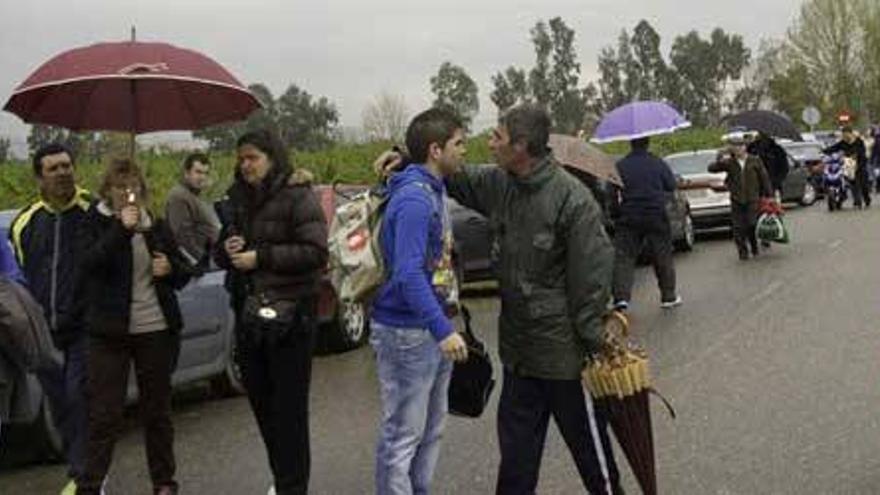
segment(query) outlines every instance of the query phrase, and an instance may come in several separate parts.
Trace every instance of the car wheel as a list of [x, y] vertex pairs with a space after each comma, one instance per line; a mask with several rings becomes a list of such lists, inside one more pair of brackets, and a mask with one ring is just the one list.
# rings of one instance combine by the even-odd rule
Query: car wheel
[[230, 346], [229, 354], [226, 358], [226, 363], [223, 372], [211, 381], [211, 386], [215, 395], [222, 397], [233, 397], [245, 394], [246, 390], [243, 383], [243, 378], [240, 367], [236, 358], [235, 345]]
[[814, 204], [817, 199], [817, 193], [815, 188], [813, 184], [807, 181], [804, 186], [803, 192], [801, 197], [799, 201], [800, 205], [805, 206], [810, 206]]
[[369, 327], [368, 314], [365, 304], [358, 302], [349, 302], [339, 301], [335, 322], [322, 331], [327, 335], [327, 350], [334, 352], [342, 352], [360, 347], [366, 343], [369, 337]]
[[695, 243], [695, 233], [693, 221], [691, 215], [689, 214], [684, 217], [681, 237], [676, 242], [676, 248], [678, 251], [687, 252], [692, 251]]

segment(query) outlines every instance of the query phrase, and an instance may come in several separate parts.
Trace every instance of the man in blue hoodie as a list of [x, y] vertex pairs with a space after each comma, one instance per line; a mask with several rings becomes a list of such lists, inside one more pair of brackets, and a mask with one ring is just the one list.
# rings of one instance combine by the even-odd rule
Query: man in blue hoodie
[[391, 178], [388, 185], [390, 198], [385, 210], [380, 240], [387, 268], [387, 280], [378, 292], [372, 308], [371, 343], [376, 353], [383, 411], [377, 450], [376, 473], [376, 494], [381, 495], [427, 494], [439, 454], [439, 444], [447, 412], [447, 394], [453, 361], [467, 359], [467, 348], [463, 339], [454, 329], [446, 312], [457, 291], [451, 260], [452, 233], [443, 178], [460, 170], [465, 150], [463, 125], [457, 117], [445, 110], [431, 109], [416, 116], [407, 129], [406, 142], [413, 164]]

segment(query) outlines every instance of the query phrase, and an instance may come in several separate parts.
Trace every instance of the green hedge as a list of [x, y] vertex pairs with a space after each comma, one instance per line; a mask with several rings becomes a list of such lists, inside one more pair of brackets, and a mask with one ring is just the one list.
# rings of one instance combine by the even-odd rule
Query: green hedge
[[[339, 145], [325, 151], [293, 154], [293, 161], [296, 165], [313, 171], [320, 183], [340, 182], [347, 183], [361, 183], [375, 180], [371, 168], [374, 160], [381, 152], [390, 148], [391, 143], [380, 143]], [[36, 186], [30, 165], [22, 162], [0, 163], [0, 209], [13, 209], [20, 208], [32, 201], [36, 195]], [[152, 208], [159, 213], [168, 190], [178, 181], [183, 153], [160, 155], [143, 153], [138, 156], [138, 161], [144, 168], [152, 193]], [[661, 157], [675, 152], [717, 147], [720, 143], [721, 130], [708, 129], [694, 129], [652, 139], [652, 150]], [[214, 180], [207, 194], [210, 199], [220, 198], [232, 180], [235, 160], [232, 154], [213, 154]], [[491, 157], [488, 146], [488, 134], [484, 133], [470, 138], [467, 144], [467, 161], [471, 163], [491, 163]], [[77, 172], [80, 184], [92, 190], [96, 190], [104, 167], [102, 163], [87, 162], [77, 164]], [[624, 155], [628, 149], [626, 142], [602, 146], [606, 152], [616, 155]]]

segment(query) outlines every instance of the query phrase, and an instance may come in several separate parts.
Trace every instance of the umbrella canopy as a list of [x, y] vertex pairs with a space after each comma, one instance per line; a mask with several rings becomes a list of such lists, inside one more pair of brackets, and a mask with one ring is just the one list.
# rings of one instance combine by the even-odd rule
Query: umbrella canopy
[[728, 116], [722, 121], [730, 127], [742, 127], [753, 131], [757, 131], [772, 137], [801, 141], [803, 140], [800, 132], [793, 122], [785, 116], [775, 112], [762, 110], [751, 110]]
[[599, 124], [591, 141], [599, 144], [620, 141], [627, 141], [640, 138], [671, 133], [684, 128], [692, 126], [680, 113], [666, 103], [651, 101], [640, 101], [627, 104], [617, 108], [605, 115]]
[[615, 160], [610, 156], [581, 138], [558, 134], [551, 134], [549, 140], [549, 146], [552, 150], [555, 157], [561, 164], [580, 170], [602, 180], [611, 182], [622, 187], [623, 183], [616, 169]]
[[63, 52], [42, 65], [13, 92], [3, 109], [17, 115], [28, 123], [58, 126], [76, 131], [89, 130], [123, 131], [135, 134], [148, 132], [172, 130], [193, 130], [228, 121], [242, 120], [261, 105], [258, 100], [231, 74], [215, 61], [197, 52], [162, 43], [148, 43], [132, 41], [96, 44]]

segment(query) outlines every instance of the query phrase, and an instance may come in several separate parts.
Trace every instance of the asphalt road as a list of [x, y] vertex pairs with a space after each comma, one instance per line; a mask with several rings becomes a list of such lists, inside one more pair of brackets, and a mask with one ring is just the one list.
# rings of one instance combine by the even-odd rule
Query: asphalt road
[[[654, 279], [649, 269], [640, 269], [632, 314], [635, 338], [650, 350], [658, 388], [674, 403], [679, 418], [671, 420], [659, 403], [654, 402], [654, 420], [661, 494], [880, 494], [880, 318], [878, 260], [880, 256], [880, 209], [829, 214], [818, 204], [814, 208], [792, 211], [788, 217], [794, 242], [745, 263], [737, 260], [732, 242], [722, 236], [699, 242], [694, 252], [677, 257], [679, 285], [686, 304], [672, 312], [662, 312]], [[373, 453], [379, 407], [375, 370], [369, 348], [316, 360], [312, 396], [312, 494], [371, 494]], [[179, 477], [184, 494], [264, 494], [270, 482], [265, 453], [245, 398], [213, 400], [198, 386], [178, 396], [175, 415]], [[498, 462], [493, 402], [488, 414], [477, 420], [450, 418], [435, 481], [435, 494], [491, 494]], [[110, 495], [150, 493], [141, 436], [133, 418], [116, 451], [108, 486]], [[539, 488], [541, 494], [583, 494], [573, 463], [555, 428], [550, 428]], [[65, 483], [63, 466], [35, 466], [0, 473], [0, 494], [54, 494]], [[470, 300], [477, 328], [494, 350], [497, 301], [488, 293], [476, 293]], [[625, 466], [627, 492], [638, 493]]]

